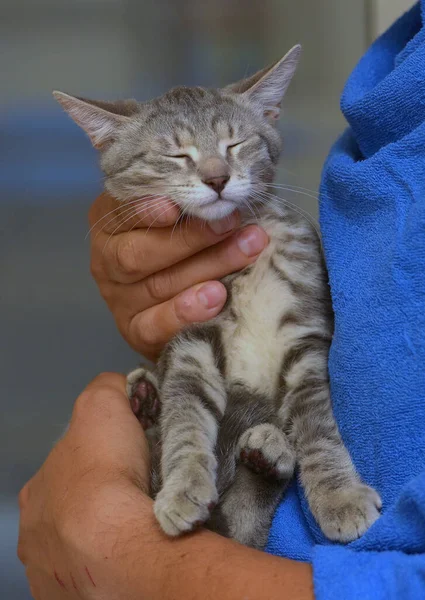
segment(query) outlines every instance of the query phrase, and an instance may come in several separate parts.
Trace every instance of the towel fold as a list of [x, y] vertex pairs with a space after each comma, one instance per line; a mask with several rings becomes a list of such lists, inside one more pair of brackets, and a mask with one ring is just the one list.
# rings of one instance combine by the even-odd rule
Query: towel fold
[[[420, 580], [425, 599], [425, 143], [425, 0], [421, 0], [374, 43], [352, 73], [343, 92], [340, 106], [350, 126], [331, 151], [323, 172], [320, 199], [320, 218], [335, 315], [335, 331], [329, 359], [329, 369], [334, 412], [345, 443], [363, 479], [379, 491], [384, 503], [382, 516], [363, 537], [345, 547], [332, 544], [321, 533], [310, 512], [298, 484], [294, 485], [277, 510], [270, 534], [268, 552], [286, 557], [313, 561], [317, 599], [344, 598], [415, 598]], [[380, 589], [397, 590], [396, 577], [409, 577], [409, 568], [412, 584], [402, 596], [380, 593]], [[357, 579], [362, 593], [355, 593]], [[369, 569], [363, 568], [370, 553]], [[411, 554], [421, 555], [422, 561]]]

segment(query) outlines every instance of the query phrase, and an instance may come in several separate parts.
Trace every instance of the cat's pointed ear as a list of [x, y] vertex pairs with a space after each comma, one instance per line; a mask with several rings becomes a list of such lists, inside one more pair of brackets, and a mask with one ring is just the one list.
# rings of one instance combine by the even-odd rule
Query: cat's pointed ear
[[296, 45], [280, 60], [272, 65], [258, 72], [250, 77], [225, 88], [225, 91], [241, 94], [249, 99], [259, 103], [263, 106], [265, 115], [272, 120], [278, 119], [280, 112], [280, 105], [296, 70], [299, 60], [301, 52], [301, 45]]
[[54, 91], [53, 95], [55, 98], [72, 118], [89, 136], [94, 147], [99, 148], [104, 144], [113, 139], [118, 129], [128, 121], [129, 117], [137, 111], [137, 101], [99, 102], [71, 96], [62, 92]]

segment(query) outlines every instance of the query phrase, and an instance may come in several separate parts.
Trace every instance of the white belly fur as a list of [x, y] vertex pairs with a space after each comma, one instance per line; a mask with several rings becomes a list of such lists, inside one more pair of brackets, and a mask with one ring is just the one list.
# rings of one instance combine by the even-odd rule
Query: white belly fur
[[260, 256], [249, 274], [239, 278], [234, 282], [232, 292], [232, 307], [238, 316], [237, 323], [227, 323], [223, 330], [227, 358], [226, 377], [229, 383], [236, 381], [242, 381], [253, 389], [263, 393], [272, 394], [276, 392], [284, 351], [286, 345], [283, 332], [279, 332], [279, 323], [281, 315], [292, 307], [295, 300], [289, 287], [280, 280], [269, 266], [269, 261], [274, 249], [275, 244], [271, 238], [269, 246]]

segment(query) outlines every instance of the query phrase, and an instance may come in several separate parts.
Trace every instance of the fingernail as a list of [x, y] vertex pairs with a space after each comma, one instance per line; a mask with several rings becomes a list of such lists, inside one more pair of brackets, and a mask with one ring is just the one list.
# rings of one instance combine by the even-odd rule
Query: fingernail
[[223, 303], [223, 295], [224, 289], [222, 286], [211, 283], [209, 283], [202, 286], [197, 292], [197, 298], [200, 303], [205, 307], [209, 309], [214, 308], [218, 306]]
[[213, 232], [218, 235], [222, 235], [233, 230], [238, 225], [239, 221], [239, 214], [235, 212], [230, 215], [222, 219], [210, 222], [209, 225]]
[[239, 234], [237, 241], [238, 246], [242, 253], [249, 257], [252, 257], [258, 254], [266, 247], [267, 243], [267, 237], [264, 231], [256, 227], [257, 228], [250, 228], [246, 230]]

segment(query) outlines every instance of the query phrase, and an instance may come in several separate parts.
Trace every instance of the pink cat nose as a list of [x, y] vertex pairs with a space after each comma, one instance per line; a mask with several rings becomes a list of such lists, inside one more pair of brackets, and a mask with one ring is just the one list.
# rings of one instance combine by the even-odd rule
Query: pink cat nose
[[230, 178], [228, 175], [213, 177], [206, 179], [202, 181], [211, 188], [218, 194], [220, 194], [224, 189], [226, 185]]

